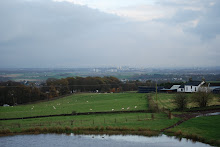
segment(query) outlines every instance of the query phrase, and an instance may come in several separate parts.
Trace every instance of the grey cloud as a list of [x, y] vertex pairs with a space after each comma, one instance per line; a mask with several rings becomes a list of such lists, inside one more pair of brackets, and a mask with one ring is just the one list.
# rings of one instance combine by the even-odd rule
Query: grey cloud
[[219, 30], [220, 22], [220, 1], [216, 1], [214, 5], [212, 6], [208, 6], [205, 11], [203, 17], [202, 15], [198, 23], [198, 24], [195, 28], [189, 29], [193, 32], [198, 34], [202, 36], [203, 40], [208, 39], [214, 38], [218, 35], [220, 34], [220, 28]]
[[[174, 25], [174, 27], [168, 23], [156, 22], [152, 21], [142, 22], [127, 21], [115, 15], [105, 13], [83, 6], [74, 5], [66, 2], [55, 2], [48, 0], [33, 1], [19, 0], [8, 0], [6, 1], [0, 1], [0, 18], [1, 22], [0, 27], [0, 67], [44, 67], [67, 66], [71, 67], [76, 66], [91, 65], [95, 66], [104, 65], [123, 65], [164, 66], [168, 66], [173, 64], [178, 65], [186, 65], [190, 66], [192, 62], [201, 65], [207, 65], [216, 64], [220, 59], [215, 58], [208, 63], [198, 56], [197, 53], [192, 54], [191, 49], [199, 50], [201, 46], [201, 42], [193, 36], [189, 36], [181, 32]], [[194, 18], [199, 14], [192, 15], [190, 19], [186, 16], [194, 12], [188, 12], [182, 11], [178, 15], [185, 15], [185, 22]], [[207, 56], [205, 51], [210, 50], [215, 53], [214, 48], [220, 44], [216, 43], [207, 49], [199, 55], [205, 57]], [[177, 16], [176, 21], [181, 22]]]
[[[186, 1], [166, 0], [165, 1], [159, 2], [157, 2], [161, 5], [165, 5], [171, 7], [177, 7], [177, 11], [176, 12], [172, 17], [168, 19], [164, 19], [156, 20], [162, 22], [174, 25], [180, 25], [186, 23], [190, 21], [198, 21], [197, 25], [195, 26], [183, 26], [183, 31], [194, 33], [200, 36], [203, 41], [212, 39], [216, 37], [216, 36], [220, 34], [220, 28], [219, 30], [220, 22], [220, 2], [219, 0], [209, 1], [211, 0], [206, 0]], [[214, 5], [210, 5], [211, 3], [212, 1]]]

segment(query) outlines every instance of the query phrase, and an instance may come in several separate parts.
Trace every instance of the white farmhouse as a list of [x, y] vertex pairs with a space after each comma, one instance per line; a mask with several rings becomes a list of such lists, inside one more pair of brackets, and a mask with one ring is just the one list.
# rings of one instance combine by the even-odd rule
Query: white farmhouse
[[200, 82], [202, 81], [190, 81], [180, 86], [177, 90], [177, 92], [186, 92], [190, 93], [194, 92], [198, 92], [199, 88], [205, 83], [204, 81]]

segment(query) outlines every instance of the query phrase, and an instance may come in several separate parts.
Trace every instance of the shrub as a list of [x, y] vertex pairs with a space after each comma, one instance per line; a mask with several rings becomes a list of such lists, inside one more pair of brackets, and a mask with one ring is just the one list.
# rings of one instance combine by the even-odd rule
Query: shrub
[[186, 94], [184, 93], [177, 93], [174, 97], [173, 103], [176, 105], [177, 109], [182, 110], [186, 108], [187, 107], [188, 99]]
[[213, 99], [213, 97], [210, 91], [205, 91], [199, 90], [198, 92], [194, 93], [192, 97], [191, 96], [191, 101], [195, 103], [200, 107], [204, 107], [208, 106], [209, 102]]

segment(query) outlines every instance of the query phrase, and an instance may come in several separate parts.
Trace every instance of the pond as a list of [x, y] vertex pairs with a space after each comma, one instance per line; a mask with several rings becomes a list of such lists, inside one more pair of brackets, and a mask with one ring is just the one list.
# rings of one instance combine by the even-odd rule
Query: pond
[[189, 140], [185, 139], [181, 139], [181, 141], [180, 141], [174, 137], [169, 137], [165, 135], [163, 135], [156, 137], [149, 137], [134, 135], [110, 135], [112, 136], [106, 135], [76, 135], [72, 134], [68, 135], [62, 134], [41, 134], [37, 135], [20, 135], [12, 136], [0, 137], [0, 146], [3, 147], [26, 147], [24, 146], [31, 147], [38, 147], [36, 146], [45, 147], [51, 147], [49, 146], [55, 147], [59, 146], [72, 147], [123, 147], [187, 147], [209, 147], [210, 145], [198, 142], [193, 142]]
[[211, 113], [203, 114], [196, 116], [197, 117], [210, 116], [219, 115], [220, 115], [220, 112], [215, 112]]

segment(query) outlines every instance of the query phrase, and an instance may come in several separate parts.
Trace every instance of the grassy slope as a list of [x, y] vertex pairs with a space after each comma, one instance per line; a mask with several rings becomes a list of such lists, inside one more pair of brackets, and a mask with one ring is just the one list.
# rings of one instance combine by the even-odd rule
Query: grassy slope
[[[52, 114], [71, 113], [73, 110], [79, 112], [90, 112], [91, 108], [93, 112], [96, 111], [112, 111], [113, 108], [116, 111], [125, 108], [125, 112], [129, 106], [131, 108], [128, 110], [147, 110], [147, 105], [146, 94], [134, 93], [119, 93], [115, 94], [77, 94], [60, 99], [52, 101], [29, 105], [18, 106], [14, 107], [1, 107], [0, 110], [1, 118], [20, 117], [24, 116], [43, 115]], [[62, 126], [78, 127], [107, 126], [128, 127], [133, 129], [144, 128], [154, 130], [160, 130], [171, 125], [175, 123], [179, 120], [178, 118], [172, 119], [173, 120], [168, 119], [167, 115], [163, 113], [154, 114], [154, 118], [153, 120], [150, 113], [133, 113], [129, 114], [113, 114], [97, 115], [79, 116], [57, 117], [44, 118], [32, 119], [18, 120], [0, 121], [0, 126], [2, 130], [8, 128], [13, 131], [19, 131], [22, 129], [39, 126], [39, 127]], [[55, 105], [56, 109], [53, 108]], [[137, 108], [134, 107], [137, 106]]]
[[217, 116], [209, 116], [194, 118], [189, 120], [174, 128], [169, 130], [176, 132], [176, 131], [180, 131], [184, 134], [195, 134], [202, 137], [207, 139], [210, 140], [219, 140], [220, 142], [220, 132], [219, 134], [220, 126], [220, 117], [219, 115]]
[[[47, 115], [53, 114], [72, 113], [72, 111], [81, 112], [87, 112], [108, 111], [112, 111], [113, 108], [115, 110], [113, 111], [118, 111], [122, 110], [123, 107], [125, 112], [129, 106], [129, 110], [145, 110], [147, 109], [147, 105], [146, 94], [134, 93], [119, 93], [111, 94], [107, 93], [109, 94], [76, 94], [63, 98], [57, 100], [39, 103], [35, 104], [25, 105], [13, 107], [0, 107], [0, 118], [27, 117], [25, 116]], [[137, 106], [137, 108], [134, 107]], [[56, 109], [53, 108], [55, 107]]]

